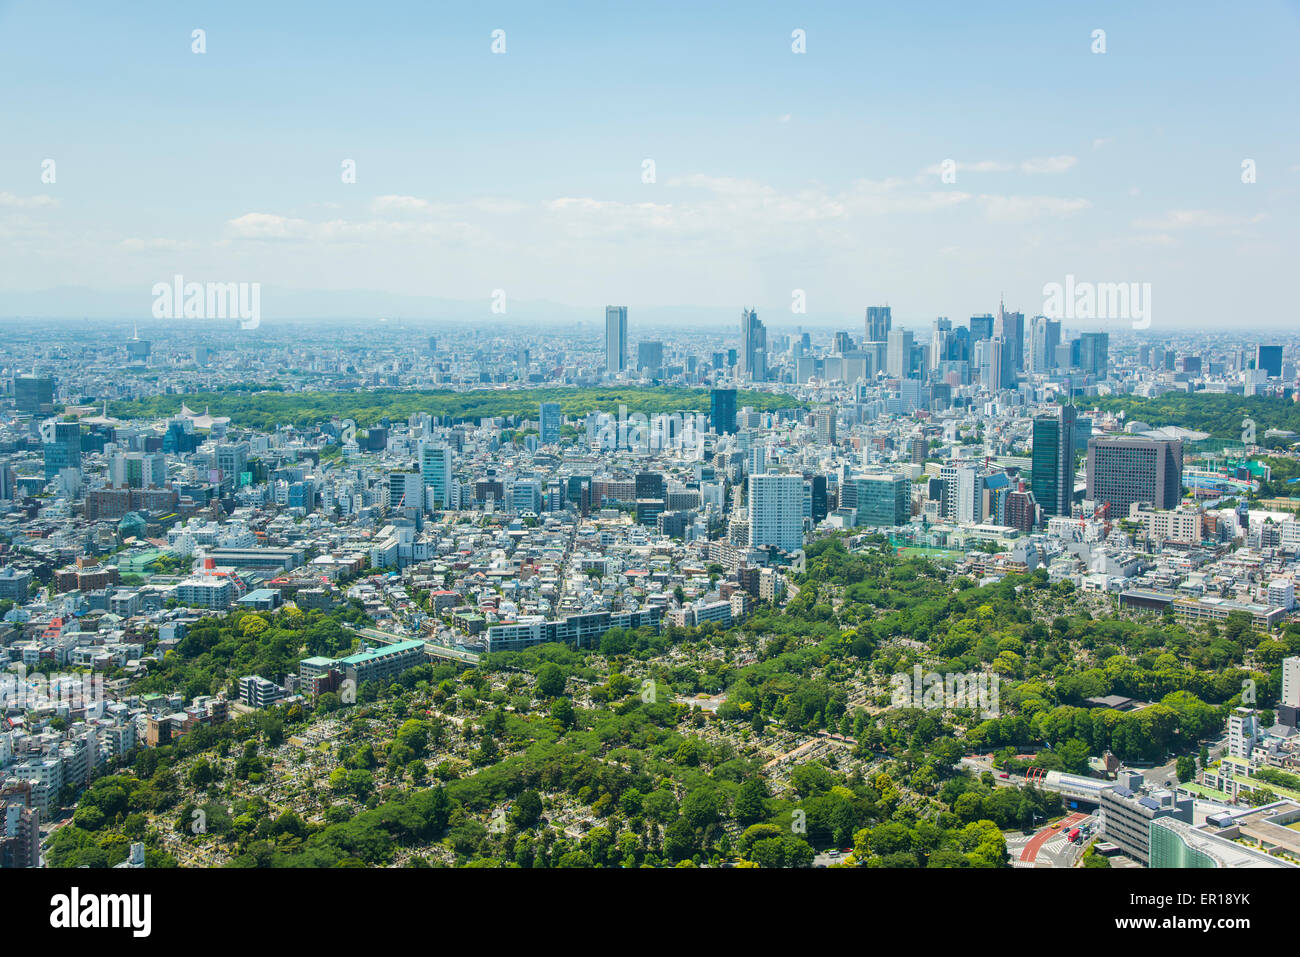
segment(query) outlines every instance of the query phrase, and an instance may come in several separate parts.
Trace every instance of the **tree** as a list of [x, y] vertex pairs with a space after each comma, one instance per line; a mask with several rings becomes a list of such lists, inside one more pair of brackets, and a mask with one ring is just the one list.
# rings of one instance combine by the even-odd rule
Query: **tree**
[[537, 689], [540, 694], [547, 697], [556, 697], [564, 693], [566, 682], [566, 678], [562, 669], [553, 662], [544, 662], [536, 672], [537, 682]]
[[733, 817], [740, 823], [747, 826], [765, 819], [768, 815], [767, 801], [768, 791], [763, 779], [759, 777], [754, 777], [745, 781], [738, 790], [732, 809]]
[[1189, 755], [1183, 755], [1178, 757], [1176, 765], [1176, 774], [1180, 783], [1190, 781], [1195, 778], [1197, 771], [1195, 758]]
[[541, 798], [537, 791], [529, 789], [520, 794], [510, 811], [510, 820], [519, 829], [531, 828], [540, 820], [543, 808]]

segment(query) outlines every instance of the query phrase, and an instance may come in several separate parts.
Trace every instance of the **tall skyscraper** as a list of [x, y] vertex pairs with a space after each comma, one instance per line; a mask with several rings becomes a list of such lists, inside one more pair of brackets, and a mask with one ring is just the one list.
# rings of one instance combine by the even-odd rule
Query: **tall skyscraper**
[[1099, 503], [1109, 503], [1111, 519], [1127, 518], [1131, 504], [1138, 502], [1150, 503], [1158, 509], [1173, 509], [1180, 500], [1183, 457], [1182, 441], [1155, 439], [1139, 436], [1117, 435], [1089, 439], [1087, 457], [1087, 499]]
[[1257, 345], [1255, 361], [1255, 369], [1266, 371], [1271, 378], [1280, 378], [1282, 374], [1282, 345]]
[[929, 369], [938, 368], [941, 363], [949, 357], [949, 342], [953, 329], [951, 320], [945, 317], [939, 317], [934, 321], [930, 346]]
[[891, 330], [888, 334], [887, 373], [890, 377], [899, 378], [909, 378], [912, 373], [912, 366], [913, 334], [910, 330]]
[[804, 484], [802, 474], [760, 474], [748, 476], [749, 547], [775, 546], [783, 551], [791, 552], [801, 548], [803, 539], [803, 504]]
[[55, 384], [53, 378], [43, 378], [18, 376], [13, 379], [13, 390], [16, 408], [20, 412], [39, 414], [53, 412], [53, 405]]
[[608, 375], [613, 376], [625, 371], [627, 354], [627, 306], [607, 306], [605, 320], [605, 337], [606, 371]]
[[81, 468], [81, 433], [80, 426], [77, 422], [67, 423], [50, 420], [40, 425], [40, 434], [42, 439], [45, 477], [47, 481], [53, 480], [63, 468]]
[[1000, 302], [998, 319], [994, 327], [994, 336], [999, 335], [1008, 342], [1009, 355], [1013, 382], [1014, 374], [1024, 370], [1025, 319], [1022, 312], [1007, 312], [1003, 303]]
[[1079, 338], [1080, 353], [1079, 362], [1080, 368], [1087, 374], [1095, 375], [1099, 378], [1104, 378], [1108, 373], [1108, 354], [1109, 334], [1105, 332], [1090, 332], [1081, 334]]
[[975, 344], [975, 359], [981, 381], [988, 390], [997, 391], [1010, 387], [1014, 381], [1014, 373], [1011, 363], [1011, 348], [1008, 341], [1000, 336], [995, 336], [989, 339], [977, 340]]
[[657, 374], [664, 364], [663, 359], [664, 351], [662, 341], [645, 340], [638, 343], [638, 370]]
[[865, 333], [865, 342], [886, 342], [892, 326], [891, 306], [872, 306], [866, 308]]
[[539, 439], [542, 445], [559, 444], [561, 437], [562, 415], [560, 403], [541, 402], [539, 406]]
[[1029, 369], [1033, 372], [1041, 374], [1056, 368], [1057, 348], [1060, 344], [1061, 326], [1060, 320], [1050, 319], [1044, 316], [1035, 316], [1030, 325]]
[[825, 445], [834, 445], [836, 441], [836, 425], [837, 411], [834, 406], [823, 406], [814, 409], [813, 413], [818, 444]]
[[747, 309], [742, 312], [741, 329], [741, 340], [742, 344], [739, 367], [741, 378], [753, 381], [765, 381], [767, 377], [767, 341], [765, 325], [758, 319], [756, 310]]
[[972, 342], [991, 338], [993, 334], [994, 318], [990, 313], [977, 316], [972, 316], [969, 321], [970, 338]]
[[736, 389], [712, 389], [710, 403], [710, 419], [713, 431], [719, 435], [728, 434], [733, 434], [737, 431], [736, 418]]
[[420, 470], [425, 491], [426, 504], [433, 509], [451, 508], [451, 497], [453, 452], [449, 446], [443, 443], [427, 443], [420, 450]]
[[1034, 418], [1032, 437], [1032, 488], [1034, 500], [1040, 505], [1046, 516], [1070, 516], [1074, 485], [1076, 410], [1073, 405], [1065, 405], [1055, 412]]
[[910, 518], [911, 500], [911, 481], [901, 474], [887, 473], [851, 476], [842, 483], [843, 498], [856, 510], [856, 525], [861, 526], [896, 526], [906, 524]]

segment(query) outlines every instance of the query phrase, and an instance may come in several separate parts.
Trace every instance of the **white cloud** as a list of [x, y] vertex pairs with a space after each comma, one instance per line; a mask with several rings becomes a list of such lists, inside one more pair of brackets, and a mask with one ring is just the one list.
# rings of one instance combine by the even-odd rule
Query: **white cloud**
[[[1074, 167], [1078, 161], [1076, 157], [1068, 155], [1050, 157], [1030, 158], [1018, 163], [994, 160], [966, 161], [953, 161], [956, 173], [1001, 173], [1018, 171], [1028, 174], [1049, 174], [1062, 173]], [[922, 171], [922, 176], [939, 176], [945, 172], [945, 161], [925, 167]]]
[[1078, 161], [1076, 157], [1069, 155], [1030, 159], [1025, 161], [1021, 165], [1022, 171], [1030, 174], [1043, 173], [1053, 174], [1065, 172], [1074, 167]]
[[1183, 209], [1171, 211], [1156, 219], [1141, 219], [1133, 221], [1132, 228], [1159, 232], [1170, 230], [1204, 228], [1235, 228], [1257, 224], [1269, 218], [1266, 213], [1260, 213], [1249, 216], [1232, 215], [1197, 209]]
[[1090, 207], [1091, 203], [1087, 199], [1044, 196], [989, 195], [984, 193], [976, 198], [989, 221], [1003, 223], [1022, 222], [1045, 216], [1062, 216], [1074, 214]]
[[27, 209], [48, 208], [57, 207], [60, 203], [56, 198], [41, 194], [25, 197], [19, 196], [6, 192], [0, 192], [0, 207]]

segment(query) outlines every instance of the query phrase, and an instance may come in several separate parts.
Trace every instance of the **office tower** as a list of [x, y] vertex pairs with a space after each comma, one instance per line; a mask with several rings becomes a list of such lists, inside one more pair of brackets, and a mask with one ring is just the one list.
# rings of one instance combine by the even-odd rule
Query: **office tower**
[[[451, 508], [453, 450], [444, 443], [429, 442], [422, 446], [420, 452], [420, 472], [425, 493], [425, 506], [434, 509]], [[415, 504], [408, 500], [407, 505]]]
[[529, 513], [536, 515], [545, 511], [543, 500], [543, 488], [541, 480], [537, 478], [520, 478], [511, 485], [509, 491], [509, 510], [518, 515]]
[[1078, 340], [1076, 339], [1057, 346], [1055, 350], [1055, 367], [1058, 371], [1067, 372], [1077, 368], [1079, 351]]
[[911, 464], [922, 465], [925, 463], [929, 450], [929, 444], [926, 438], [922, 435], [912, 437], [909, 441], [909, 456]]
[[1032, 469], [1031, 476], [1033, 496], [1046, 516], [1070, 516], [1074, 488], [1075, 458], [1076, 408], [1067, 404], [1055, 412], [1034, 417], [1032, 436]]
[[664, 350], [662, 341], [648, 341], [638, 343], [638, 371], [644, 371], [654, 374], [663, 368], [663, 360]]
[[251, 452], [251, 446], [247, 441], [237, 443], [224, 443], [217, 446], [214, 457], [215, 467], [221, 471], [224, 481], [228, 481], [234, 484], [238, 484], [241, 473], [248, 471], [248, 464]]
[[163, 488], [166, 484], [166, 464], [165, 457], [162, 453], [121, 452], [112, 454], [109, 461], [108, 474], [110, 485], [114, 488]]
[[948, 361], [969, 363], [971, 359], [973, 338], [969, 329], [965, 327], [956, 327], [949, 333], [944, 360]]
[[803, 477], [796, 474], [759, 474], [748, 476], [748, 538], [750, 548], [773, 546], [783, 551], [792, 552], [803, 546]]
[[646, 499], [663, 500], [665, 496], [665, 482], [663, 474], [650, 472], [637, 473], [635, 480], [635, 499]]
[[814, 524], [818, 523], [826, 518], [829, 512], [828, 497], [828, 483], [825, 475], [814, 475], [804, 481], [809, 490], [809, 516]]
[[606, 373], [612, 377], [626, 370], [627, 342], [627, 306], [607, 306], [605, 321], [605, 339]]
[[44, 465], [44, 474], [47, 481], [53, 480], [63, 468], [79, 469], [81, 464], [81, 432], [79, 423], [67, 423], [50, 420], [40, 426], [43, 449]]
[[873, 306], [866, 309], [865, 330], [865, 342], [886, 342], [892, 326], [891, 306]]
[[712, 389], [710, 397], [710, 420], [713, 431], [718, 435], [733, 434], [737, 431], [736, 420], [736, 398], [737, 394], [735, 389]]
[[16, 409], [20, 412], [35, 414], [53, 413], [54, 382], [53, 378], [15, 377], [13, 381], [15, 404]]
[[942, 481], [941, 498], [941, 511], [945, 519], [965, 524], [980, 523], [984, 517], [983, 501], [984, 481], [976, 467], [968, 464], [943, 465], [940, 475]]
[[740, 378], [752, 381], [765, 381], [767, 377], [767, 342], [765, 325], [757, 318], [756, 310], [745, 309], [742, 314], [741, 327], [741, 337], [742, 347], [740, 351], [739, 364]]
[[856, 525], [861, 526], [896, 526], [905, 524], [910, 520], [911, 506], [911, 482], [905, 475], [884, 473], [854, 476], [845, 481], [843, 486], [856, 511]]
[[892, 330], [888, 332], [887, 373], [891, 378], [907, 378], [911, 376], [912, 370], [913, 332], [905, 330]]
[[1140, 436], [1106, 436], [1089, 439], [1087, 455], [1087, 499], [1097, 503], [1109, 503], [1112, 520], [1128, 517], [1130, 506], [1136, 502], [1150, 503], [1158, 509], [1175, 508], [1180, 500], [1183, 451], [1181, 440], [1152, 439]]
[[1000, 335], [1007, 341], [1009, 350], [1010, 381], [1014, 381], [1015, 374], [1025, 369], [1024, 356], [1025, 322], [1023, 312], [1006, 312], [1004, 305], [1000, 301], [998, 320], [994, 327], [994, 336]]
[[1280, 378], [1282, 374], [1282, 345], [1258, 345], [1256, 350], [1255, 365], [1256, 370], [1266, 370], [1270, 378]]
[[1035, 316], [1030, 327], [1030, 344], [1029, 355], [1030, 371], [1041, 374], [1048, 372], [1056, 367], [1057, 349], [1060, 343], [1061, 321], [1041, 316]]
[[556, 445], [560, 443], [561, 437], [562, 415], [560, 403], [542, 402], [539, 406], [539, 439], [542, 445]]
[[972, 316], [969, 321], [969, 333], [972, 341], [992, 339], [994, 327], [994, 318], [991, 313], [977, 316]]
[[131, 362], [146, 362], [151, 352], [151, 342], [147, 340], [141, 340], [138, 335], [138, 327], [133, 330], [133, 337], [126, 342], [127, 359]]
[[1109, 334], [1104, 332], [1082, 333], [1079, 339], [1079, 366], [1085, 374], [1093, 375], [1103, 379], [1108, 373], [1108, 354]]
[[979, 524], [985, 521], [984, 493], [985, 477], [974, 467], [958, 469], [956, 477], [955, 514], [956, 521], [961, 524]]
[[927, 369], [938, 368], [942, 361], [948, 358], [949, 348], [949, 342], [952, 332], [952, 321], [945, 317], [939, 317], [934, 321], [931, 339], [929, 360], [927, 364]]
[[13, 468], [6, 463], [0, 463], [0, 501], [9, 502], [15, 500], [17, 493], [17, 476]]
[[991, 338], [976, 341], [976, 363], [979, 370], [980, 380], [989, 391], [998, 391], [1009, 387], [1014, 382], [1014, 374], [1011, 363], [1011, 350], [1010, 343], [998, 335]]
[[836, 423], [837, 411], [834, 406], [824, 406], [815, 409], [813, 413], [817, 440], [819, 445], [834, 445], [836, 441]]
[[922, 380], [914, 378], [900, 380], [898, 399], [898, 409], [901, 414], [910, 414], [918, 410], [928, 410], [931, 404], [930, 390]]
[[855, 351], [855, 344], [851, 335], [847, 332], [836, 332], [834, 339], [833, 352], [841, 355]]

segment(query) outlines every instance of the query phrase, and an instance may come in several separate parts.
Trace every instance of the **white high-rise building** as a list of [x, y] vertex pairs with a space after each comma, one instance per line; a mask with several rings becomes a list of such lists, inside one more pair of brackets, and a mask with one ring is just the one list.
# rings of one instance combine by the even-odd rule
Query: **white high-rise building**
[[1228, 732], [1228, 746], [1230, 756], [1243, 760], [1249, 760], [1257, 740], [1256, 717], [1251, 709], [1238, 707], [1228, 718], [1227, 728]]
[[749, 545], [754, 548], [771, 545], [788, 552], [798, 550], [803, 544], [803, 477], [797, 474], [759, 474], [748, 477], [748, 503]]
[[627, 306], [607, 306], [605, 317], [605, 336], [606, 370], [608, 375], [614, 376], [626, 370], [627, 344]]
[[1300, 656], [1293, 656], [1282, 659], [1282, 682], [1280, 704], [1294, 708], [1300, 708]]
[[887, 374], [892, 378], [908, 378], [911, 374], [912, 368], [911, 364], [914, 341], [913, 332], [905, 330], [890, 330], [887, 349]]

